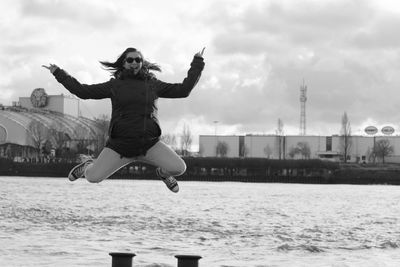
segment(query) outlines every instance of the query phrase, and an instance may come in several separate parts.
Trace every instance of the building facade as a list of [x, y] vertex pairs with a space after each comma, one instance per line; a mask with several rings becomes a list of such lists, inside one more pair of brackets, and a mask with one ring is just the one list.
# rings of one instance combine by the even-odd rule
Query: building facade
[[19, 97], [19, 102], [15, 103], [15, 106], [19, 106], [30, 110], [37, 108], [55, 112], [76, 117], [80, 117], [80, 102], [78, 98], [71, 96], [67, 96], [62, 94], [60, 95], [51, 95], [47, 96], [46, 104], [42, 106], [38, 106], [38, 103], [34, 105], [35, 101], [32, 101], [32, 97]]
[[67, 148], [72, 148], [77, 145], [91, 146], [91, 151], [99, 142], [99, 137], [104, 135], [103, 130], [96, 121], [86, 118], [80, 116], [79, 103], [79, 99], [71, 96], [59, 95], [47, 95], [43, 88], [38, 88], [32, 91], [31, 97], [20, 97], [18, 102], [13, 102], [12, 107], [0, 106], [0, 157], [35, 157], [43, 146], [47, 146], [50, 150], [62, 147]]
[[[271, 135], [255, 135], [233, 136], [200, 135], [199, 140], [200, 156], [207, 157], [246, 157], [259, 158], [282, 159], [297, 159], [301, 158], [322, 159], [336, 161], [343, 160], [344, 148], [343, 141], [343, 137], [337, 135], [327, 136], [303, 136], [289, 135], [285, 136]], [[347, 161], [352, 162], [370, 162], [380, 160], [373, 156], [373, 146], [381, 140], [387, 140], [393, 151], [390, 155], [385, 158], [385, 162], [400, 162], [400, 136], [387, 136], [383, 135], [373, 136], [364, 136], [358, 135], [349, 137], [349, 141], [347, 157]], [[226, 147], [226, 153], [221, 155], [221, 151], [216, 148], [221, 145]]]

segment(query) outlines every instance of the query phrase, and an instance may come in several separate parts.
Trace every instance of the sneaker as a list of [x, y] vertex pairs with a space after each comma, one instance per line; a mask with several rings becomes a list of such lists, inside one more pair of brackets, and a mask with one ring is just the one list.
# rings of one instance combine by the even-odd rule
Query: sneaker
[[157, 176], [161, 179], [172, 192], [177, 193], [178, 193], [179, 189], [179, 187], [176, 179], [172, 176], [166, 177], [166, 178], [161, 175], [161, 171], [160, 168], [157, 168], [156, 171]]
[[89, 160], [93, 160], [93, 159], [90, 155], [80, 154], [79, 157], [79, 159], [81, 163], [84, 162], [88, 161]]
[[78, 179], [83, 177], [87, 165], [93, 162], [93, 159], [89, 156], [84, 156], [86, 157], [81, 156], [81, 160], [82, 162], [74, 167], [70, 172], [68, 175], [68, 177], [70, 181], [74, 181]]

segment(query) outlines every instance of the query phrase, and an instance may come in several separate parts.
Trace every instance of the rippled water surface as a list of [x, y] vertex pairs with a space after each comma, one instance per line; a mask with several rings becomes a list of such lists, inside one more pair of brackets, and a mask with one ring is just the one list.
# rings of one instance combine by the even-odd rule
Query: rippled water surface
[[65, 179], [50, 178], [0, 177], [0, 266], [111, 266], [110, 252], [132, 252], [138, 255], [133, 259], [133, 266], [178, 266], [174, 254], [191, 254], [203, 256], [199, 263], [201, 267], [243, 266], [250, 267], [275, 266], [400, 266], [400, 187], [388, 186], [320, 185], [190, 182], [180, 182], [181, 191], [177, 194], [170, 193], [160, 181], [139, 181], [107, 180], [99, 184], [89, 184], [84, 179], [71, 183]]

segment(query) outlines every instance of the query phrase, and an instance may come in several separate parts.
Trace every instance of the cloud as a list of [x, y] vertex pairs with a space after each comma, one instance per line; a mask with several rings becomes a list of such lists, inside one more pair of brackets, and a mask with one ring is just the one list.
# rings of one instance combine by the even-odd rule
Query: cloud
[[[1, 91], [0, 96], [0, 100], [4, 100], [11, 101], [11, 97], [13, 96], [13, 90], [9, 89], [5, 89]], [[1, 105], [1, 101], [0, 103]]]
[[104, 1], [89, 1], [91, 0], [84, 1], [80, 0], [76, 1], [43, 0], [42, 0], [34, 0], [30, 1], [22, 1], [21, 12], [21, 16], [26, 17], [33, 17], [43, 21], [48, 19], [52, 21], [62, 20], [68, 22], [76, 24], [77, 22], [81, 22], [94, 28], [100, 27], [105, 28], [103, 27], [109, 28], [114, 26], [120, 19], [116, 10], [113, 6]]
[[[300, 120], [299, 88], [304, 79], [308, 87], [306, 107], [307, 121], [307, 131], [319, 134], [333, 134], [339, 132], [341, 115], [346, 111], [353, 126], [359, 128], [368, 121], [399, 123], [400, 119], [397, 110], [400, 82], [400, 38], [398, 34], [400, 5], [393, 1], [329, 0], [325, 1], [263, 0], [241, 1], [230, 0], [220, 1], [177, 1], [169, 2], [154, 0], [136, 2], [124, 0], [114, 2], [97, 0], [84, 1], [48, 0], [21, 1], [0, 1], [4, 14], [0, 22], [2, 37], [0, 59], [0, 91], [0, 102], [6, 104], [20, 96], [28, 96], [35, 87], [44, 87], [49, 94], [69, 93], [40, 65], [52, 62], [58, 64], [82, 82], [93, 83], [102, 82], [110, 78], [109, 73], [100, 68], [99, 60], [114, 60], [126, 47], [133, 46], [139, 48], [149, 60], [158, 63], [164, 71], [157, 74], [159, 79], [168, 82], [181, 82], [185, 76], [194, 53], [206, 45], [205, 59], [206, 66], [199, 82], [188, 99], [159, 100], [160, 118], [167, 132], [176, 132], [181, 121], [192, 122], [197, 134], [212, 134], [214, 127], [213, 121], [218, 120], [218, 125], [228, 134], [260, 132], [273, 133], [279, 118], [283, 120], [287, 133], [297, 134]], [[87, 116], [96, 116], [110, 113], [109, 101], [84, 101]]]
[[9, 45], [11, 44], [3, 45], [2, 50], [8, 56], [16, 55], [20, 55], [25, 56], [26, 54], [30, 54], [33, 55], [47, 51], [46, 47], [42, 46], [44, 45], [35, 44], [18, 43], [18, 44]]
[[259, 4], [250, 5], [243, 8], [242, 12], [232, 12], [228, 7], [224, 14], [227, 14], [221, 18], [222, 6], [216, 4], [215, 11], [208, 15], [207, 24], [216, 24], [216, 34], [214, 40], [219, 52], [232, 53], [232, 52], [248, 54], [263, 53], [267, 50], [283, 48], [286, 49], [307, 45], [332, 45], [332, 42], [340, 41], [335, 45], [342, 45], [343, 39], [336, 37], [340, 36], [344, 37], [352, 31], [360, 28], [370, 19], [374, 12], [367, 1], [326, 1], [322, 2], [310, 1], [264, 1]]
[[400, 37], [398, 34], [398, 29], [400, 26], [400, 19], [398, 14], [386, 14], [381, 14], [377, 17], [375, 22], [369, 27], [364, 28], [360, 28], [354, 35], [352, 39], [352, 43], [357, 47], [363, 49], [397, 49], [400, 45]]

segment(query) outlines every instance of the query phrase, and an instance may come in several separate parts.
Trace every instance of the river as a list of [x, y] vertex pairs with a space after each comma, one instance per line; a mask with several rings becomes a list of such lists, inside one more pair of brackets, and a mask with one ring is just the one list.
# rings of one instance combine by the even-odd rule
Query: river
[[131, 252], [137, 254], [133, 261], [133, 266], [160, 267], [176, 267], [175, 254], [201, 255], [200, 267], [323, 266], [345, 267], [356, 266], [400, 266], [400, 187], [381, 185], [326, 185], [263, 183], [207, 182], [180, 182], [180, 192], [176, 194], [170, 192], [161, 181], [125, 180], [106, 180], [99, 184], [91, 184], [82, 179], [72, 183], [62, 178], [52, 178], [0, 177], [0, 266], [82, 266], [111, 267], [109, 252]]

